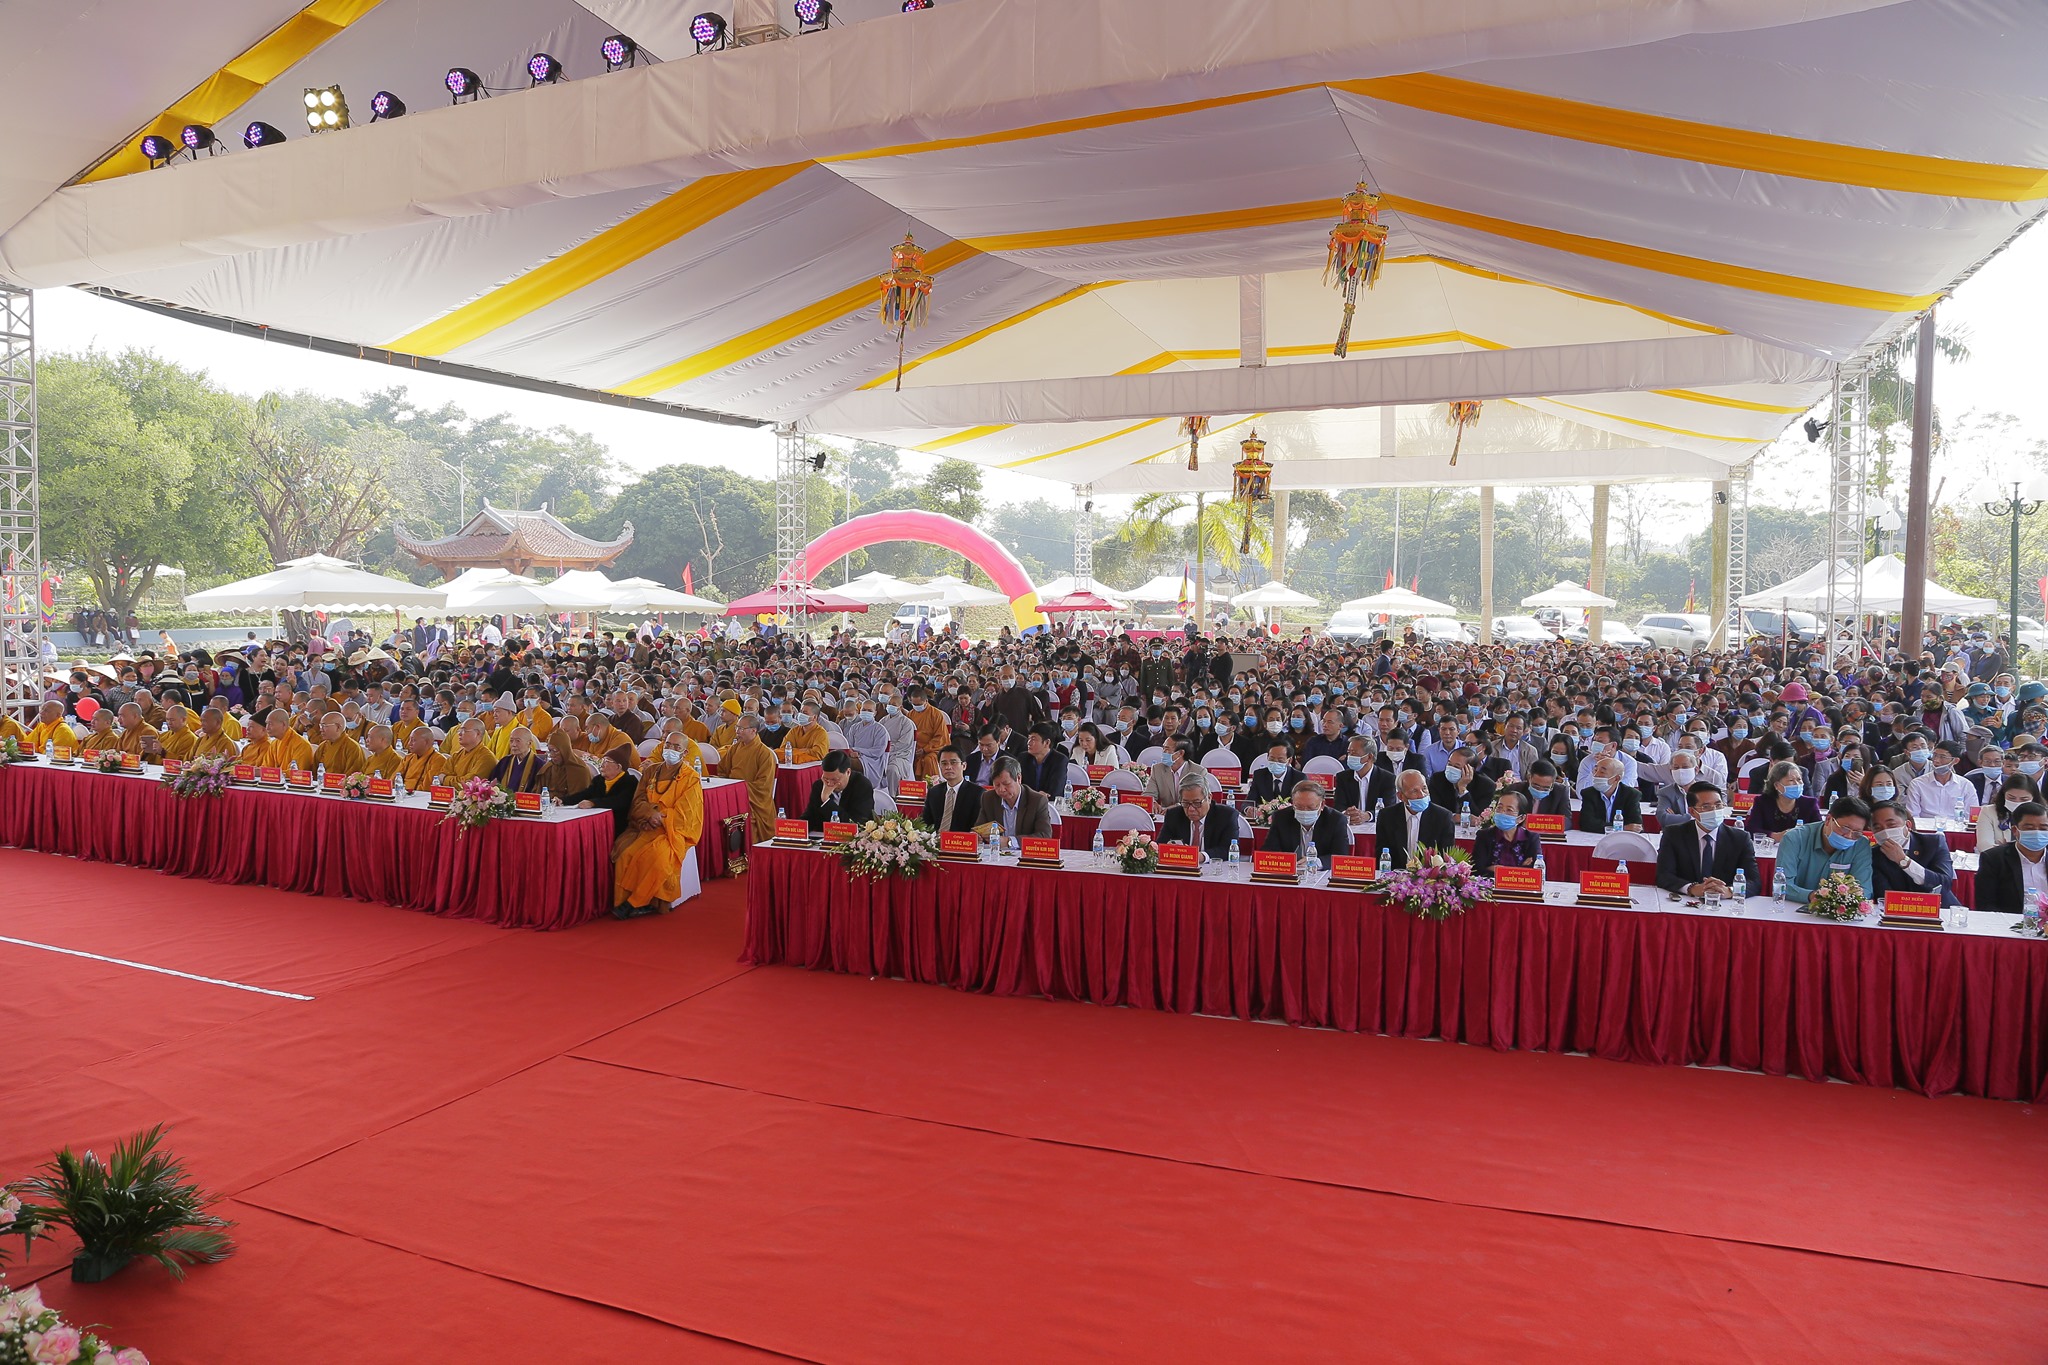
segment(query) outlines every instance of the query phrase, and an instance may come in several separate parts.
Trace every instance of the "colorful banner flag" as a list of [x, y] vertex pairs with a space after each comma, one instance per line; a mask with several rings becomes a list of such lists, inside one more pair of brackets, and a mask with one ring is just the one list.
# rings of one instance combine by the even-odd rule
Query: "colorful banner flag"
[[1696, 579], [1690, 579], [1688, 593], [1684, 610], [1688, 613], [1696, 613], [1698, 609], [1696, 594]]
[[1190, 588], [1190, 576], [1188, 563], [1184, 560], [1183, 576], [1178, 599], [1178, 609], [1183, 616], [1187, 615], [1191, 608], [1192, 600]]
[[1410, 592], [1419, 592], [1419, 572], [1411, 577], [1411, 581], [1409, 587]]
[[683, 588], [686, 593], [694, 594], [693, 563], [686, 562], [682, 577]]
[[1384, 588], [1391, 590], [1395, 585], [1395, 577], [1393, 568], [1386, 569], [1385, 577]]

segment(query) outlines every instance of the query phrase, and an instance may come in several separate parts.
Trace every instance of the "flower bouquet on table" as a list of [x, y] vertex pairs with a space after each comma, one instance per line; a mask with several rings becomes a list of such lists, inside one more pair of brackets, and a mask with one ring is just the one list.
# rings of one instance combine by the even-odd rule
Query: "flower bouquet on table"
[[0, 1362], [65, 1362], [69, 1365], [149, 1365], [143, 1353], [137, 1348], [118, 1348], [65, 1322], [57, 1311], [44, 1305], [35, 1284], [11, 1292], [0, 1283]]
[[224, 795], [231, 787], [235, 757], [228, 754], [212, 754], [189, 761], [176, 773], [162, 779], [175, 797], [190, 799]]
[[1406, 868], [1391, 872], [1368, 883], [1365, 890], [1383, 896], [1408, 913], [1438, 922], [1466, 912], [1474, 905], [1491, 898], [1492, 880], [1475, 874], [1466, 851], [1455, 848], [1446, 853], [1424, 848], [1414, 851]]
[[1869, 914], [1874, 907], [1861, 885], [1851, 873], [1832, 872], [1824, 876], [1802, 909], [1806, 913], [1821, 918], [1843, 922], [1854, 922]]
[[101, 749], [94, 752], [92, 757], [95, 769], [102, 774], [120, 773], [122, 765], [122, 753], [118, 750]]
[[1159, 847], [1153, 835], [1142, 831], [1130, 831], [1115, 846], [1114, 852], [1118, 868], [1125, 873], [1144, 874], [1156, 871], [1159, 859]]
[[1242, 813], [1249, 824], [1256, 828], [1269, 828], [1274, 817], [1292, 807], [1291, 796], [1278, 796], [1265, 801], [1244, 806]]
[[1105, 814], [1108, 808], [1106, 799], [1100, 790], [1090, 787], [1086, 787], [1075, 791], [1070, 798], [1070, 806], [1074, 815], [1091, 818], [1098, 818]]
[[28, 756], [22, 748], [17, 737], [10, 735], [0, 741], [0, 767], [10, 763], [25, 761]]
[[367, 771], [348, 774], [342, 779], [341, 794], [348, 800], [362, 800], [368, 798], [373, 775]]
[[454, 820], [458, 825], [458, 834], [481, 828], [494, 820], [513, 817], [515, 805], [512, 795], [485, 778], [473, 777], [458, 786], [442, 821]]
[[881, 881], [893, 877], [913, 879], [936, 864], [938, 855], [938, 834], [905, 816], [885, 814], [868, 821], [836, 850], [843, 866], [851, 876]]

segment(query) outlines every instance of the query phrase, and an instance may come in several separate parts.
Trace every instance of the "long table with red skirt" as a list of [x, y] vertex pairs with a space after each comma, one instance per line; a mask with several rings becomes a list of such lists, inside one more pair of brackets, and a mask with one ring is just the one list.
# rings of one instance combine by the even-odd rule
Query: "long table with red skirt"
[[556, 810], [543, 819], [502, 819], [464, 833], [416, 794], [394, 804], [290, 791], [238, 788], [216, 797], [180, 798], [154, 775], [113, 775], [37, 762], [0, 765], [0, 844], [88, 860], [154, 869], [170, 875], [366, 901], [507, 927], [564, 930], [610, 912], [613, 823], [607, 811]]
[[990, 994], [1030, 996], [1463, 1042], [1503, 1050], [1569, 1051], [1640, 1063], [1717, 1065], [1772, 1074], [2031, 1101], [2048, 1098], [2048, 944], [2010, 933], [2013, 916], [1971, 911], [1970, 931], [1894, 929], [1818, 921], [1754, 898], [1737, 914], [1688, 911], [1647, 889], [1628, 910], [1570, 904], [1576, 889], [1553, 884], [1545, 904], [1486, 902], [1442, 924], [1421, 920], [1360, 891], [1249, 884], [1245, 868], [1209, 870], [1200, 880], [1104, 871], [1089, 854], [1065, 853], [1061, 870], [992, 863], [946, 864], [915, 880], [859, 881], [820, 851], [759, 845], [751, 856], [744, 961], [901, 978]]
[[723, 821], [731, 816], [747, 814], [749, 809], [749, 786], [743, 782], [706, 776], [702, 782], [703, 804], [703, 830], [698, 846], [700, 878], [711, 879], [732, 875], [723, 832]]

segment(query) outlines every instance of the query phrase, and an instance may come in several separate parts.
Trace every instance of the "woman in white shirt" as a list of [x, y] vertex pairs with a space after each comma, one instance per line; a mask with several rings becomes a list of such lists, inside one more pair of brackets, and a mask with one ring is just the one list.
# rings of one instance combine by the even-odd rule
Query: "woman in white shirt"
[[2016, 773], [2004, 778], [1980, 808], [1976, 824], [1977, 852], [1982, 852], [2003, 843], [2011, 842], [2011, 812], [2024, 803], [2042, 801], [2041, 793], [2032, 778]]

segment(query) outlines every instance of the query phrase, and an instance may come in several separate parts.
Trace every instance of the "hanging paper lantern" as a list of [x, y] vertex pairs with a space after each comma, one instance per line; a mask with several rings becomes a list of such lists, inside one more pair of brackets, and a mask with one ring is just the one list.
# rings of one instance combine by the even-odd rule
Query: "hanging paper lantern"
[[1257, 505], [1270, 500], [1272, 465], [1263, 458], [1266, 443], [1258, 438], [1255, 428], [1241, 444], [1241, 457], [1233, 467], [1233, 499], [1244, 506], [1244, 527], [1239, 553], [1246, 554], [1250, 551], [1252, 517]]
[[1199, 440], [1209, 432], [1211, 420], [1208, 416], [1188, 416], [1181, 419], [1180, 432], [1189, 439], [1188, 468], [1190, 472], [1199, 470]]
[[909, 329], [922, 326], [927, 319], [933, 276], [923, 270], [924, 254], [916, 245], [911, 234], [907, 232], [905, 238], [892, 249], [892, 269], [879, 279], [880, 293], [879, 315], [885, 326], [894, 331], [898, 342], [896, 389], [900, 392], [903, 363], [904, 338]]
[[1376, 282], [1383, 262], [1388, 229], [1377, 221], [1380, 199], [1362, 180], [1342, 201], [1342, 218], [1332, 229], [1329, 237], [1324, 282], [1341, 291], [1345, 301], [1343, 319], [1333, 353], [1337, 357], [1346, 357], [1360, 283], [1370, 290]]
[[1447, 421], [1455, 430], [1454, 446], [1450, 464], [1455, 468], [1465, 429], [1469, 426], [1476, 425], [1481, 412], [1482, 404], [1480, 400], [1456, 400], [1447, 404]]

